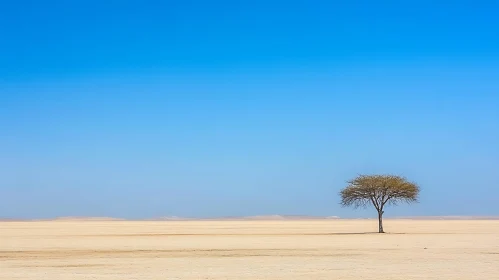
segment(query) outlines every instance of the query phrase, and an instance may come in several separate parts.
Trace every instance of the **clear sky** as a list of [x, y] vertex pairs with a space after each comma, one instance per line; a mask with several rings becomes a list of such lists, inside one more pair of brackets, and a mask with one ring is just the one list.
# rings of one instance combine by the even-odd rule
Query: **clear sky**
[[0, 217], [37, 218], [60, 216], [108, 216], [139, 218], [171, 215], [197, 217], [280, 214], [333, 215], [344, 217], [374, 217], [374, 210], [365, 211], [340, 208], [338, 193], [347, 180], [360, 173], [396, 173], [421, 184], [421, 204], [388, 209], [387, 216], [416, 215], [499, 215], [499, 22], [497, 1], [116, 1], [0, 1]]

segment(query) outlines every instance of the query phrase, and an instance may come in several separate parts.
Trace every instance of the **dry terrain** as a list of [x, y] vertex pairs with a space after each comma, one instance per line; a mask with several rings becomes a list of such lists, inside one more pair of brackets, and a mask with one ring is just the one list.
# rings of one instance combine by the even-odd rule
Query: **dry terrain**
[[0, 222], [0, 279], [45, 279], [49, 280], [66, 279], [288, 279], [464, 279], [499, 279], [499, 220], [390, 220], [386, 219], [385, 226], [386, 234], [371, 233], [377, 228], [375, 220], [213, 221], [78, 221]]

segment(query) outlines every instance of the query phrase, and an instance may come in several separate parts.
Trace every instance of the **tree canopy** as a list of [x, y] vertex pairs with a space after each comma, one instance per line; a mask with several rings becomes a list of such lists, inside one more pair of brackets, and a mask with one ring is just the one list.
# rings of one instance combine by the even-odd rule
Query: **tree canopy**
[[420, 189], [417, 184], [409, 181], [404, 177], [393, 175], [361, 175], [349, 181], [347, 186], [340, 193], [342, 206], [365, 207], [370, 204], [372, 204], [378, 212], [379, 224], [379, 232], [383, 232], [382, 221], [382, 217], [385, 205], [396, 205], [401, 202], [410, 203], [418, 202], [418, 198]]

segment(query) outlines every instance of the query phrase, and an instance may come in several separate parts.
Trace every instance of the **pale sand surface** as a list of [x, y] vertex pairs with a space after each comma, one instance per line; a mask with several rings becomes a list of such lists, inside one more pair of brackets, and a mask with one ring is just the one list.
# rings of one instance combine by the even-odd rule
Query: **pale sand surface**
[[368, 233], [377, 229], [376, 220], [254, 221], [187, 221], [149, 222], [114, 221], [86, 221], [0, 222], [0, 279], [212, 279], [430, 279], [499, 279], [499, 221], [460, 220], [456, 221], [434, 220], [387, 220], [385, 224], [388, 234]]

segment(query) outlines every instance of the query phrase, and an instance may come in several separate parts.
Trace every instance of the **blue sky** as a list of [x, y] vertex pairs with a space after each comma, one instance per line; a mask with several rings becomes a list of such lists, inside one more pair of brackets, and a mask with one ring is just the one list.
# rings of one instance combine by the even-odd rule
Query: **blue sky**
[[360, 173], [396, 173], [418, 182], [422, 188], [420, 204], [387, 209], [387, 216], [418, 215], [499, 215], [499, 20], [495, 14], [499, 7], [494, 1], [262, 1], [86, 1], [0, 1], [0, 176], [0, 217], [37, 218], [60, 216], [110, 216], [135, 218], [173, 215], [199, 217], [278, 214], [335, 215], [346, 217], [374, 217], [373, 209], [357, 210], [340, 208], [338, 193], [347, 180]]

